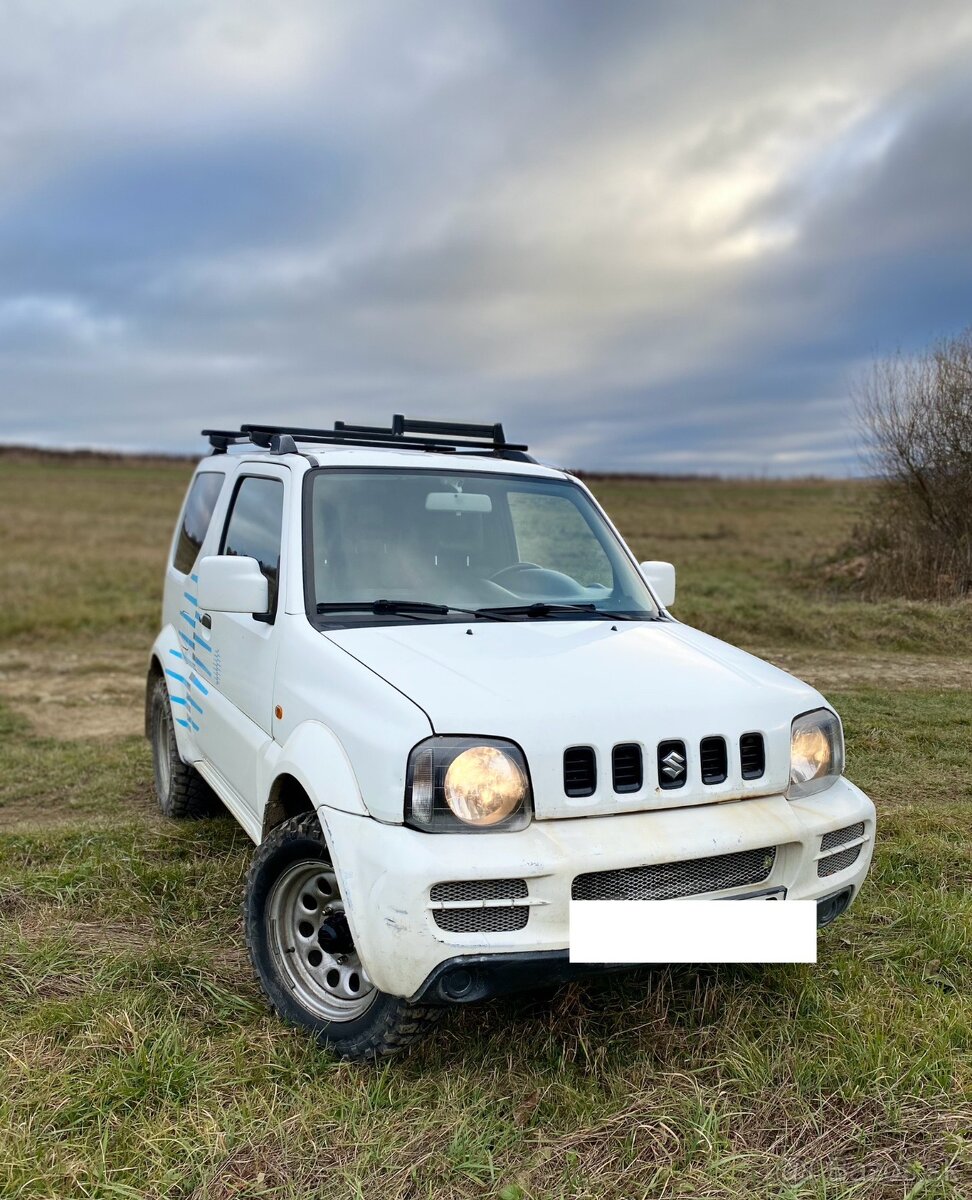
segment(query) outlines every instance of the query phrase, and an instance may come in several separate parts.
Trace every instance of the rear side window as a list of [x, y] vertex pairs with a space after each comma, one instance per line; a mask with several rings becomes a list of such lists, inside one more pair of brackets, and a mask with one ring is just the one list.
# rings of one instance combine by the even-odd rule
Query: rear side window
[[244, 556], [256, 559], [269, 584], [269, 611], [274, 611], [277, 596], [281, 539], [283, 495], [283, 482], [273, 479], [248, 476], [240, 480], [227, 522], [221, 554]]
[[192, 569], [206, 535], [225, 476], [219, 472], [201, 472], [195, 477], [185, 504], [179, 535], [174, 554], [173, 565], [181, 573], [188, 574]]

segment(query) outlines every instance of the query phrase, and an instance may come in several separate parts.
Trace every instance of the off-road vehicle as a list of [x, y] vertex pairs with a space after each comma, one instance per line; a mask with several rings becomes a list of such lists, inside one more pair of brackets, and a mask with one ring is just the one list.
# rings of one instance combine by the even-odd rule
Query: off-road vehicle
[[146, 712], [160, 808], [172, 817], [196, 817], [223, 805], [256, 843], [244, 901], [246, 939], [256, 972], [272, 1008], [342, 1056], [360, 1058], [394, 1052], [421, 1034], [444, 1006], [570, 977], [568, 913], [570, 900], [770, 897], [816, 901], [819, 925], [838, 917], [855, 897], [870, 864], [876, 814], [870, 800], [845, 777], [842, 724], [822, 695], [796, 678], [672, 618], [676, 573], [668, 562], [638, 562], [583, 482], [506, 442], [502, 427], [396, 419], [388, 429], [343, 424], [324, 430], [249, 425], [206, 433], [213, 449], [194, 472], [166, 567], [162, 628], [150, 656]]

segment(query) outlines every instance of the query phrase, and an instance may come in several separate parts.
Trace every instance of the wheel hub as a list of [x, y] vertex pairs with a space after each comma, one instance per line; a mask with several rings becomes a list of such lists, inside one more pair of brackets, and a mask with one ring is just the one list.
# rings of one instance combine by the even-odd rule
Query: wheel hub
[[346, 954], [353, 951], [353, 941], [348, 920], [343, 911], [330, 913], [321, 924], [318, 930], [318, 942], [322, 950], [331, 955]]
[[335, 873], [330, 864], [317, 860], [301, 860], [286, 867], [272, 888], [267, 904], [268, 933], [271, 949], [279, 969], [298, 1002], [316, 1016], [328, 1021], [350, 1021], [360, 1016], [376, 998], [377, 993], [362, 965], [354, 945]]

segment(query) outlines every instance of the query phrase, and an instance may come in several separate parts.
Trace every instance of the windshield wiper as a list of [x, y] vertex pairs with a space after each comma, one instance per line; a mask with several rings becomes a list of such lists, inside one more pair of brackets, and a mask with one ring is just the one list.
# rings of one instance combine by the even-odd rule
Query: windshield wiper
[[528, 618], [541, 618], [563, 612], [574, 612], [592, 615], [600, 618], [614, 620], [633, 620], [642, 619], [635, 615], [628, 613], [610, 612], [599, 609], [592, 603], [576, 603], [536, 602], [531, 604], [477, 609], [477, 614], [494, 616], [501, 615], [505, 618], [524, 616]]
[[316, 612], [320, 614], [344, 612], [358, 612], [409, 616], [433, 615], [447, 615], [451, 613], [458, 613], [474, 617], [496, 620], [510, 619], [496, 611], [463, 608], [449, 605], [420, 601], [378, 599], [374, 601], [356, 602], [325, 602], [316, 604]]

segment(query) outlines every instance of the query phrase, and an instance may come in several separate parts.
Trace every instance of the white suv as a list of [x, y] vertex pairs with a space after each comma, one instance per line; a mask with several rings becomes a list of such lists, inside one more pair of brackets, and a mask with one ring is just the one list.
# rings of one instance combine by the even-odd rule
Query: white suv
[[165, 580], [163, 623], [150, 660], [146, 714], [160, 806], [170, 816], [202, 816], [221, 801], [257, 845], [245, 892], [246, 938], [256, 972], [274, 1010], [347, 1058], [393, 1053], [423, 1032], [445, 1005], [567, 978], [577, 969], [567, 961], [570, 900], [772, 897], [817, 900], [819, 925], [843, 913], [865, 878], [873, 845], [875, 809], [844, 776], [841, 722], [819, 693], [782, 671], [673, 619], [674, 570], [669, 563], [638, 563], [587, 487], [564, 471], [544, 466], [504, 440], [502, 427], [395, 419], [389, 430], [338, 424], [328, 431], [259, 426], [206, 432], [214, 449], [195, 472], [172, 544]]

